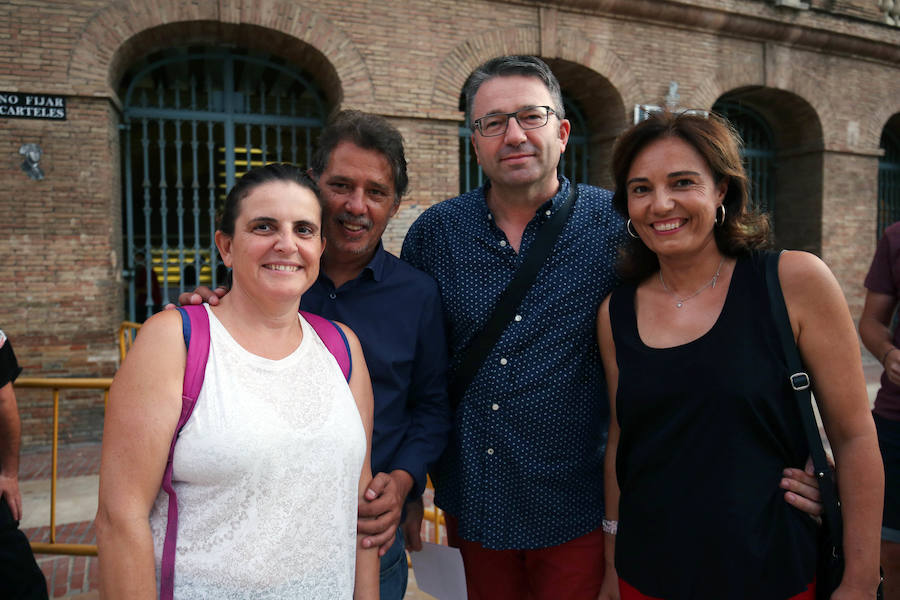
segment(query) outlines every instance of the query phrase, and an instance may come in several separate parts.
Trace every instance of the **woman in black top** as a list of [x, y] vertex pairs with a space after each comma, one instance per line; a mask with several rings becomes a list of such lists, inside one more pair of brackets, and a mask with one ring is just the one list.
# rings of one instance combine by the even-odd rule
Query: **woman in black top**
[[[808, 453], [797, 406], [786, 384], [788, 372], [769, 307], [761, 249], [768, 239], [767, 220], [747, 212], [747, 185], [736, 134], [719, 117], [665, 113], [636, 125], [618, 141], [614, 154], [615, 208], [627, 217], [631, 243], [622, 255], [621, 272], [627, 283], [604, 301], [598, 312], [598, 336], [608, 383], [612, 418], [606, 457], [607, 571], [602, 598], [727, 599], [774, 600], [814, 597], [816, 526], [808, 516], [784, 502], [781, 486], [784, 465], [802, 468]], [[835, 457], [844, 515], [845, 576], [833, 599], [873, 598], [878, 582], [878, 545], [883, 481], [874, 426], [869, 410], [855, 329], [837, 281], [821, 260], [805, 252], [786, 252], [779, 261], [779, 276], [798, 348], [814, 382]]]

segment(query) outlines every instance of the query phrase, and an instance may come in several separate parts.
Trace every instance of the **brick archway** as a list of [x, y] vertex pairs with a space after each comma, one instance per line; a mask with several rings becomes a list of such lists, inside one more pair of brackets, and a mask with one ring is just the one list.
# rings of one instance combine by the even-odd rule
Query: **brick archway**
[[609, 185], [608, 164], [614, 140], [629, 123], [624, 98], [640, 98], [641, 91], [636, 79], [626, 64], [615, 53], [579, 36], [561, 36], [554, 56], [541, 56], [541, 33], [539, 27], [520, 27], [490, 32], [470, 38], [455, 47], [443, 60], [434, 77], [432, 91], [432, 103], [437, 117], [462, 121], [462, 114], [459, 110], [460, 94], [470, 73], [486, 60], [500, 55], [523, 54], [540, 56], [549, 64], [557, 76], [566, 97], [577, 102], [581, 107], [587, 122], [590, 149], [589, 180], [598, 185]]
[[[219, 3], [214, 0], [200, 0], [190, 4], [171, 1], [136, 6], [117, 4], [97, 13], [86, 25], [80, 36], [80, 41], [71, 54], [67, 71], [75, 94], [116, 98], [115, 90], [119, 79], [134, 59], [150, 50], [169, 47], [174, 33], [205, 43], [243, 41], [252, 42], [257, 48], [288, 56], [304, 46], [312, 49], [303, 66], [323, 81], [322, 85], [331, 102], [335, 105], [349, 98], [355, 106], [366, 106], [374, 101], [373, 83], [363, 58], [351, 39], [338, 27], [317, 11], [302, 7], [286, 0], [241, 0], [220, 13]], [[263, 28], [276, 35], [259, 36], [249, 33]]]
[[[469, 74], [479, 65], [492, 57], [513, 54], [541, 55], [541, 33], [539, 27], [519, 27], [490, 32], [470, 38], [455, 47], [445, 58], [437, 70], [432, 88], [432, 105], [436, 111], [451, 118], [458, 118], [459, 95]], [[546, 61], [561, 60], [580, 65], [606, 79], [616, 91], [620, 100], [641, 97], [642, 91], [626, 63], [613, 52], [581, 37], [561, 35], [557, 56], [542, 56]]]
[[444, 59], [436, 72], [432, 89], [432, 107], [442, 116], [455, 120], [460, 120], [460, 112], [458, 108], [460, 93], [469, 74], [484, 61], [496, 56], [515, 54], [538, 55], [540, 48], [540, 30], [536, 27], [521, 27], [502, 30], [496, 30], [470, 38], [455, 47]]
[[786, 113], [795, 109], [800, 111], [812, 129], [804, 137], [802, 144], [827, 149], [845, 146], [845, 141], [839, 136], [845, 136], [846, 132], [838, 129], [836, 125], [843, 122], [838, 116], [827, 94], [820, 93], [825, 84], [817, 73], [795, 66], [788, 77], [764, 77], [762, 72], [755, 69], [741, 68], [732, 68], [728, 65], [702, 82], [688, 100], [686, 105], [710, 109], [717, 100], [738, 90], [747, 89], [758, 89], [763, 94], [788, 100], [788, 107], [776, 106], [772, 113]]

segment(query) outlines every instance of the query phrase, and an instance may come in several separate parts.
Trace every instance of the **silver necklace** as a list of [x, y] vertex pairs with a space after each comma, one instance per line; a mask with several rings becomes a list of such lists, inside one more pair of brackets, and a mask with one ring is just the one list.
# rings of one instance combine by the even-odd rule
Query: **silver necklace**
[[714, 288], [720, 275], [720, 271], [725, 259], [723, 255], [713, 277], [701, 287], [691, 294], [685, 297], [679, 299], [678, 295], [673, 290], [669, 289], [665, 283], [662, 275], [661, 268], [658, 273], [659, 280], [664, 290], [676, 298], [677, 301], [675, 305], [679, 309], [683, 307], [684, 303], [698, 295], [708, 287]]

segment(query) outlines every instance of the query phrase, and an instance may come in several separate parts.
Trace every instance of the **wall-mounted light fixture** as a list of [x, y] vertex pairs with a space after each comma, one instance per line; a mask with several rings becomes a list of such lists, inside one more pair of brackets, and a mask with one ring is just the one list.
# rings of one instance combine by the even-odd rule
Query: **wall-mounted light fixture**
[[21, 166], [22, 170], [33, 180], [43, 180], [44, 174], [39, 165], [42, 155], [42, 150], [37, 144], [31, 143], [21, 145], [19, 151], [25, 158]]

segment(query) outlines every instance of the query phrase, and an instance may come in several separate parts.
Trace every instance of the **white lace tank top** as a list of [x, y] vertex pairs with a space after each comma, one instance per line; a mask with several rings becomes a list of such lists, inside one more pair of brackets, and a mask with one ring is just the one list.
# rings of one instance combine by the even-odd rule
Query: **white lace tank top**
[[[285, 359], [269, 360], [244, 351], [207, 307], [210, 320], [211, 345], [204, 382], [193, 412], [180, 435], [174, 451], [173, 479], [178, 498], [179, 514], [174, 587], [175, 599], [352, 599], [354, 580], [358, 482], [366, 451], [365, 433], [357, 407], [339, 366], [310, 325], [300, 316], [303, 334], [301, 345]], [[167, 519], [168, 496], [161, 490], [150, 515], [158, 580]]]

